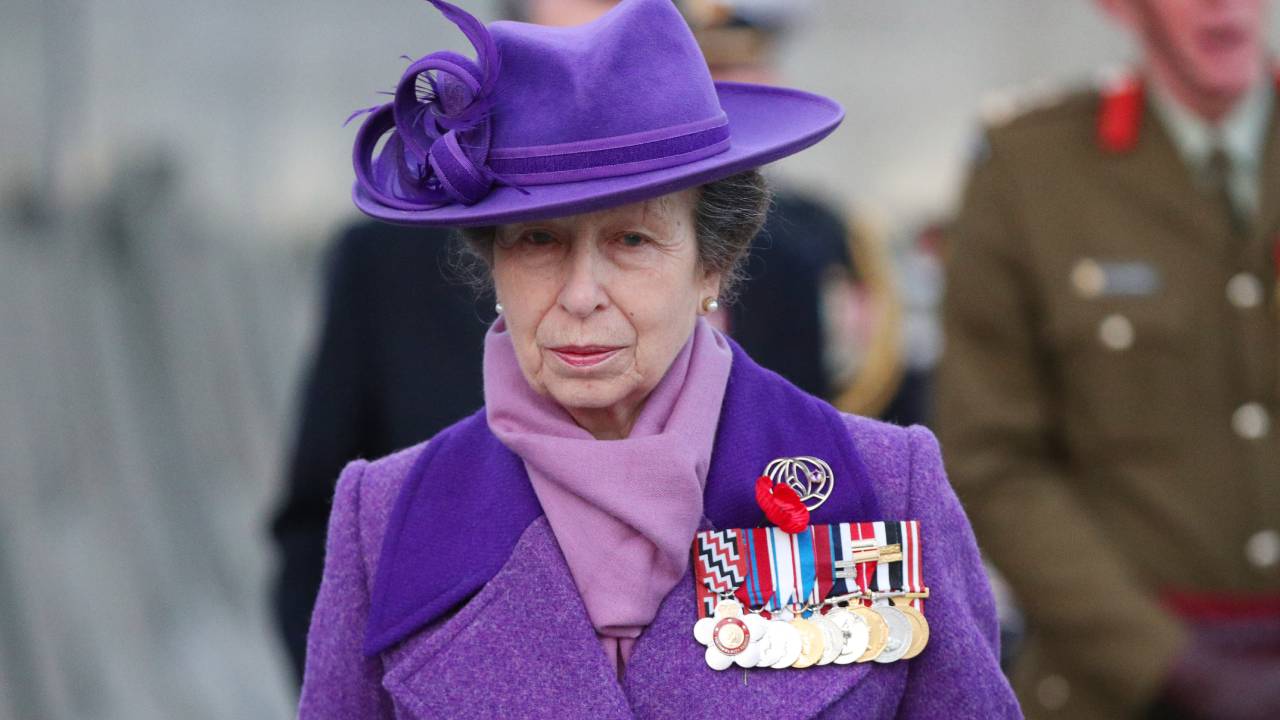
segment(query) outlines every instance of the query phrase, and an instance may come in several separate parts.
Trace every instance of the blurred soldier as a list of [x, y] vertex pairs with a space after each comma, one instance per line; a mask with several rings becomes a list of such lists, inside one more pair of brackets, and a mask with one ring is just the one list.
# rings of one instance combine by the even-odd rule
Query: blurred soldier
[[1029, 717], [1280, 718], [1280, 449], [1275, 422], [1280, 377], [1274, 255], [1280, 224], [1280, 130], [1274, 110], [1275, 83], [1263, 51], [1263, 0], [1106, 0], [1100, 4], [1141, 41], [1142, 63], [1136, 72], [1103, 88], [1062, 97], [990, 127], [950, 241], [944, 321], [947, 347], [939, 380], [939, 422], [952, 476], [987, 553], [1012, 585], [1028, 618], [1030, 636], [1013, 675]]

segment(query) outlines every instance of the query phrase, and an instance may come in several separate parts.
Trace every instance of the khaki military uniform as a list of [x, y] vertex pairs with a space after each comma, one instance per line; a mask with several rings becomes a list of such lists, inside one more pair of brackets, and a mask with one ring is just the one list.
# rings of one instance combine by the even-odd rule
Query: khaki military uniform
[[1012, 678], [1028, 717], [1111, 718], [1138, 714], [1158, 694], [1167, 669], [1188, 640], [1187, 625], [1163, 600], [1171, 591], [1253, 597], [1280, 592], [1280, 361], [1273, 251], [1280, 223], [1280, 126], [1273, 115], [1261, 161], [1260, 209], [1246, 238], [1232, 235], [1229, 213], [1198, 185], [1157, 117], [1148, 110], [1137, 113], [1133, 147], [1117, 151], [1099, 146], [1100, 92], [1095, 90], [1071, 95], [988, 129], [988, 146], [976, 164], [950, 241], [944, 318], [946, 351], [939, 377], [938, 423], [949, 472], [974, 525], [983, 550], [1009, 581], [1028, 619], [1029, 635]]

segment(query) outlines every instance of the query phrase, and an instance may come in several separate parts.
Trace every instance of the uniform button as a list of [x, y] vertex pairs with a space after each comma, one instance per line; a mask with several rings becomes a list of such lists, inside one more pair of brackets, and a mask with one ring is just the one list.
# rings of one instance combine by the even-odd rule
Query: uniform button
[[1134, 328], [1131, 321], [1125, 316], [1117, 314], [1113, 314], [1106, 317], [1100, 322], [1098, 330], [1099, 338], [1106, 348], [1118, 351], [1125, 350], [1133, 345], [1135, 337]]
[[1070, 687], [1068, 681], [1060, 675], [1054, 674], [1042, 678], [1036, 686], [1036, 695], [1039, 702], [1046, 710], [1054, 711], [1063, 708], [1068, 702], [1070, 695]]
[[1249, 402], [1242, 405], [1233, 413], [1232, 420], [1233, 429], [1239, 437], [1250, 440], [1255, 440], [1263, 438], [1270, 432], [1270, 417], [1268, 411], [1258, 402]]
[[1268, 529], [1259, 532], [1250, 537], [1245, 546], [1245, 554], [1251, 564], [1258, 568], [1268, 568], [1280, 563], [1280, 532], [1273, 529]]
[[1226, 287], [1226, 294], [1230, 303], [1239, 309], [1250, 309], [1259, 306], [1263, 299], [1263, 287], [1261, 282], [1254, 274], [1242, 272], [1233, 276], [1229, 281]]
[[1071, 271], [1071, 282], [1078, 294], [1086, 298], [1095, 298], [1101, 295], [1106, 285], [1105, 273], [1097, 262], [1089, 257], [1077, 262]]

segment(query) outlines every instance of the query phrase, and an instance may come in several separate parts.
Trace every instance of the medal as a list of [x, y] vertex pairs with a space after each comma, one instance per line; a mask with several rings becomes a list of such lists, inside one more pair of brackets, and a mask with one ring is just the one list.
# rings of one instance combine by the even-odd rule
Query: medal
[[889, 629], [885, 620], [881, 615], [864, 606], [850, 606], [850, 611], [860, 617], [868, 628], [868, 640], [865, 652], [857, 658], [855, 662], [862, 663], [876, 659], [886, 647], [889, 633]]
[[912, 625], [912, 641], [902, 659], [910, 659], [919, 655], [927, 645], [930, 633], [928, 622], [920, 611], [915, 609], [904, 597], [894, 598], [894, 607], [902, 613]]
[[894, 662], [904, 657], [910, 647], [912, 639], [912, 625], [905, 615], [892, 605], [885, 604], [873, 606], [871, 610], [882, 617], [888, 629], [888, 633], [884, 648], [874, 659], [877, 663], [887, 663]]
[[844, 643], [843, 631], [825, 616], [816, 614], [810, 619], [821, 631], [823, 635], [823, 652], [817, 664], [826, 665], [833, 663], [841, 654]]
[[790, 627], [787, 623], [776, 620], [770, 620], [764, 636], [760, 643], [760, 656], [756, 667], [770, 667], [781, 660], [787, 649], [787, 640], [784, 631], [779, 630], [783, 627]]
[[806, 668], [815, 665], [823, 655], [824, 643], [822, 632], [816, 624], [806, 619], [798, 617], [790, 621], [790, 624], [798, 630], [801, 640], [801, 651], [799, 657], [791, 666], [795, 668]]
[[802, 639], [799, 631], [787, 621], [777, 620], [773, 621], [779, 625], [774, 631], [779, 633], [782, 637], [782, 643], [783, 651], [777, 661], [769, 667], [776, 669], [780, 669], [792, 667], [800, 657], [802, 650]]
[[[902, 587], [911, 594], [927, 594], [920, 572], [920, 534], [919, 523], [915, 521], [900, 522], [900, 535], [902, 550], [903, 578]], [[910, 659], [919, 655], [927, 645], [930, 635], [929, 625], [923, 613], [923, 599], [918, 597], [911, 599], [904, 597], [895, 597], [892, 602], [908, 619], [912, 624], [912, 642], [902, 659]]]
[[706, 647], [705, 660], [712, 669], [724, 670], [734, 663], [744, 668], [755, 667], [759, 661], [762, 641], [767, 633], [769, 622], [755, 613], [743, 614], [741, 606], [735, 601], [723, 601], [718, 603], [714, 615], [700, 620], [694, 626], [694, 638]]
[[839, 655], [835, 658], [834, 662], [841, 665], [853, 663], [866, 651], [869, 642], [870, 632], [868, 625], [862, 618], [842, 608], [836, 608], [825, 617], [837, 627], [843, 636], [843, 642]]

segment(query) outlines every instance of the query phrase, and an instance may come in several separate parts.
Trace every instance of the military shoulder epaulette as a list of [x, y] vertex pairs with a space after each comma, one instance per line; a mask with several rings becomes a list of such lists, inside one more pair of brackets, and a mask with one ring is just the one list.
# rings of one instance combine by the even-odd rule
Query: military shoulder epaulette
[[1008, 89], [989, 93], [981, 100], [980, 113], [984, 125], [992, 129], [1002, 127], [1040, 111], [1060, 105], [1069, 95], [1065, 88], [1047, 81], [1040, 81], [1019, 89]]

